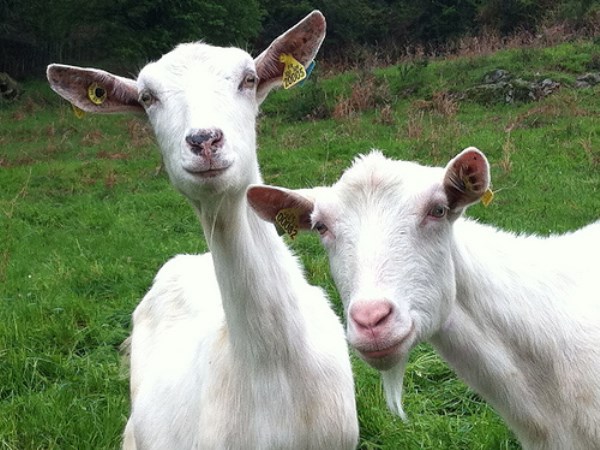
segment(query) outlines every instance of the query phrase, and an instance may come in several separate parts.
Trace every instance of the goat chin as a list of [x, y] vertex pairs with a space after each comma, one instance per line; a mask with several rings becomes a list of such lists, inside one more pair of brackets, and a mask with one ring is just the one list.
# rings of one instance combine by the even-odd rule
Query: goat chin
[[[484, 155], [476, 149], [468, 148], [451, 160], [445, 169], [420, 166], [415, 163], [389, 160], [378, 152], [359, 158], [328, 193], [321, 187], [313, 201], [316, 221], [326, 217], [336, 243], [323, 239], [329, 254], [332, 273], [348, 312], [356, 301], [377, 305], [370, 297], [391, 302], [383, 314], [361, 310], [361, 317], [377, 317], [370, 326], [370, 333], [384, 334], [395, 328], [405, 327], [409, 316], [418, 322], [418, 336], [429, 336], [429, 341], [465, 381], [495, 407], [527, 448], [562, 449], [600, 448], [600, 379], [594, 375], [600, 371], [600, 350], [594, 343], [600, 339], [600, 312], [595, 285], [598, 269], [588, 262], [600, 252], [600, 221], [563, 236], [544, 237], [516, 235], [460, 217], [463, 211], [489, 189], [489, 165]], [[390, 409], [399, 414], [403, 364], [392, 367], [381, 366], [386, 396]], [[352, 215], [349, 206], [331, 199], [351, 199]], [[468, 184], [457, 191], [457, 181], [468, 178]], [[327, 204], [320, 204], [318, 194], [327, 197]], [[585, 408], [581, 409], [581, 398], [587, 399]]]
[[[592, 263], [600, 252], [600, 221], [564, 235], [546, 237], [517, 235], [461, 217], [470, 204], [490, 201], [490, 166], [484, 154], [472, 146], [453, 157], [445, 167], [426, 167], [413, 162], [388, 160], [379, 150], [360, 156], [333, 186], [296, 191], [264, 186], [252, 193], [252, 205], [269, 221], [271, 210], [260, 199], [276, 200], [279, 208], [296, 207], [300, 217], [310, 217], [311, 223], [317, 225], [347, 317], [349, 342], [367, 354], [378, 347], [365, 347], [366, 340], [405, 334], [412, 320], [416, 325], [413, 345], [427, 339], [455, 371], [499, 412], [526, 449], [600, 449], [600, 355], [600, 305], [597, 292], [598, 265]], [[387, 402], [391, 410], [402, 415], [401, 399], [404, 364], [390, 365], [380, 364]], [[367, 361], [377, 367], [379, 357]]]
[[[279, 37], [256, 60], [241, 49], [216, 47], [199, 42], [180, 45], [157, 61], [144, 66], [136, 81], [95, 69], [50, 65], [46, 74], [54, 90], [80, 108], [90, 112], [145, 112], [152, 124], [171, 183], [187, 197], [200, 218], [211, 254], [178, 256], [162, 266], [151, 288], [134, 312], [130, 346], [132, 411], [124, 434], [124, 448], [165, 449], [219, 448], [354, 449], [359, 438], [352, 373], [343, 328], [322, 290], [309, 285], [297, 260], [272, 227], [250, 212], [243, 194], [250, 183], [262, 182], [256, 155], [256, 117], [259, 105], [272, 88], [281, 84], [285, 68], [273, 65], [286, 51], [299, 57], [306, 68], [315, 57], [325, 36], [325, 18], [316, 10]], [[102, 98], [89, 94], [89, 85], [104, 94]]]

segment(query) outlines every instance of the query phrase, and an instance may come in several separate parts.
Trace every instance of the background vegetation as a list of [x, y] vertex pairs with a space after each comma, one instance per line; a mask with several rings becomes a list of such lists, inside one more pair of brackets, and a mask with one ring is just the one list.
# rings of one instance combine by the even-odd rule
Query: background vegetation
[[464, 38], [494, 36], [499, 40], [517, 34], [529, 40], [550, 30], [554, 34], [558, 28], [565, 34], [593, 35], [600, 31], [600, 5], [597, 0], [308, 0], [294, 1], [264, 0], [62, 0], [49, 3], [44, 0], [1, 0], [0, 5], [0, 72], [8, 72], [14, 79], [41, 78], [48, 62], [101, 66], [106, 69], [134, 73], [150, 59], [155, 59], [179, 42], [203, 39], [218, 45], [233, 45], [261, 49], [283, 30], [314, 8], [321, 9], [328, 19], [328, 36], [322, 53], [328, 61], [344, 63], [362, 61], [368, 56], [392, 61], [416, 53], [434, 54], [455, 52], [462, 47]]
[[[198, 222], [185, 200], [168, 185], [149, 127], [142, 117], [88, 115], [81, 119], [42, 82], [30, 81], [18, 101], [0, 103], [0, 389], [0, 449], [117, 449], [128, 412], [128, 386], [117, 349], [130, 331], [131, 312], [146, 291], [159, 267], [174, 254], [204, 252], [206, 248]], [[302, 88], [276, 92], [265, 102], [259, 124], [259, 156], [266, 182], [294, 187], [333, 183], [356, 154], [376, 147], [393, 157], [441, 166], [465, 146], [476, 145], [489, 155], [496, 198], [490, 207], [473, 206], [469, 215], [513, 231], [547, 234], [571, 230], [597, 219], [600, 208], [600, 175], [600, 87], [575, 89], [577, 75], [600, 70], [600, 42], [585, 40], [541, 48], [520, 48], [477, 56], [468, 52], [450, 59], [420, 58], [376, 70], [366, 66], [334, 76], [319, 70]], [[354, 357], [362, 449], [516, 449], [520, 447], [494, 411], [460, 381], [426, 344], [413, 351], [405, 382], [405, 403], [410, 422], [404, 423], [390, 414], [385, 406], [377, 373]], [[485, 74], [500, 67], [527, 79], [553, 78], [562, 84], [558, 91], [534, 103], [472, 100], [462, 94], [481, 81]], [[327, 288], [339, 311], [339, 302], [329, 276], [326, 258], [315, 236], [306, 234], [290, 243], [303, 259], [310, 280]]]

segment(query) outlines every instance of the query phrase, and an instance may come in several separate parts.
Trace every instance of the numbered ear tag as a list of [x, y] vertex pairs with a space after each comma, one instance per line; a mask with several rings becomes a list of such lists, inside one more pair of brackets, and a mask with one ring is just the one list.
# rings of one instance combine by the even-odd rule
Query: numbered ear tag
[[275, 218], [276, 223], [289, 235], [291, 239], [294, 239], [297, 234], [299, 226], [299, 212], [297, 209], [289, 208], [285, 208], [278, 212]]
[[105, 88], [94, 82], [88, 88], [88, 97], [90, 101], [96, 105], [100, 105], [106, 100], [107, 96], [107, 92]]
[[292, 55], [288, 54], [281, 54], [279, 58], [280, 62], [284, 64], [283, 76], [282, 77], [282, 82], [284, 89], [288, 89], [292, 87], [307, 77], [307, 72], [303, 65], [295, 59]]
[[76, 117], [79, 119], [83, 118], [85, 114], [85, 111], [84, 111], [73, 104], [71, 104], [73, 111]]
[[488, 188], [484, 193], [481, 198], [482, 205], [483, 204], [486, 208], [493, 200], [494, 196], [494, 194], [492, 190]]

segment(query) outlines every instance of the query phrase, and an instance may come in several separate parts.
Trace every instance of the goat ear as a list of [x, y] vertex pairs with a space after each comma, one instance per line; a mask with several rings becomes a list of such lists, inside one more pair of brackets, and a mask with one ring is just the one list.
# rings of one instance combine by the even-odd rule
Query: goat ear
[[47, 69], [47, 78], [52, 89], [61, 96], [83, 111], [94, 113], [145, 112], [143, 108], [138, 101], [138, 93], [136, 81], [131, 79], [121, 77], [96, 69], [54, 64], [50, 64]]
[[268, 48], [255, 59], [256, 66], [259, 79], [259, 85], [257, 91], [257, 98], [260, 103], [265, 99], [270, 90], [281, 85], [284, 72], [285, 64], [279, 60], [282, 55], [288, 55], [292, 57], [306, 68], [312, 63], [325, 37], [326, 29], [326, 19], [320, 11], [315, 10], [294, 26], [274, 40]]
[[247, 193], [248, 203], [262, 219], [274, 223], [279, 223], [279, 214], [283, 211], [290, 211], [294, 219], [296, 228], [300, 230], [310, 230], [312, 227], [311, 220], [311, 216], [314, 206], [314, 201], [303, 193], [308, 191], [306, 190], [297, 191], [266, 185], [253, 185], [248, 188]]
[[490, 170], [488, 161], [484, 154], [475, 147], [469, 147], [464, 150], [448, 163], [443, 183], [444, 189], [448, 199], [448, 205], [451, 211], [459, 212], [463, 208], [478, 201], [488, 192], [490, 183]]

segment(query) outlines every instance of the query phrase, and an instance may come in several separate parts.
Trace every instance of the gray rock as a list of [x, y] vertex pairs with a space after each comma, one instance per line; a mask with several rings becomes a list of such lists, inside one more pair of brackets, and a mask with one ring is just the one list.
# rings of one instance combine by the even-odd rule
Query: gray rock
[[587, 88], [597, 85], [595, 84], [600, 84], [600, 73], [596, 72], [592, 73], [588, 73], [577, 77], [575, 85], [576, 88]]
[[6, 73], [0, 72], [0, 99], [9, 100], [13, 100], [17, 98], [20, 94], [21, 90], [17, 82], [13, 79]]
[[501, 82], [505, 82], [509, 81], [512, 77], [508, 71], [501, 69], [496, 69], [484, 75], [483, 84], [495, 84]]
[[508, 71], [501, 69], [497, 69], [485, 75], [483, 84], [478, 85], [471, 88], [466, 91], [464, 97], [473, 101], [484, 104], [526, 102], [536, 101], [556, 91], [560, 87], [560, 83], [554, 81], [548, 78], [541, 81], [530, 81], [520, 78], [514, 78]]

